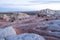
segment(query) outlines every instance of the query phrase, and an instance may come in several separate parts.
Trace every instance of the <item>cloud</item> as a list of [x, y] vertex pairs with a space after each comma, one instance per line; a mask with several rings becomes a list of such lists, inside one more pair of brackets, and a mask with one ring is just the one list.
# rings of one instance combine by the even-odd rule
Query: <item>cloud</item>
[[18, 5], [16, 6], [17, 5], [6, 6], [6, 8], [11, 8], [20, 9], [27, 10], [25, 9], [30, 10], [39, 10], [48, 8], [51, 9], [56, 10], [60, 10], [60, 2], [59, 4], [57, 3], [58, 4], [53, 3], [51, 4], [41, 4], [35, 5], [23, 6]]
[[21, 4], [19, 5], [26, 4], [30, 4], [30, 2], [29, 2], [26, 0], [27, 1], [23, 0], [0, 0], [0, 4]]
[[19, 5], [17, 4], [22, 5], [30, 5], [30, 4], [32, 5], [35, 4], [33, 5], [37, 4], [41, 4], [45, 3], [43, 4], [48, 3], [60, 3], [60, 0], [0, 0], [0, 5], [3, 4], [10, 4]]
[[54, 3], [50, 4], [46, 4], [34, 5], [28, 7], [35, 10], [39, 10], [48, 8], [54, 10], [60, 10], [60, 2], [59, 4], [57, 3]]
[[24, 6], [33, 5], [44, 4], [55, 3], [60, 3], [60, 0], [0, 0], [0, 5], [11, 5], [9, 6], [13, 5], [17, 5]]
[[36, 3], [42, 4], [53, 3], [60, 3], [60, 0], [34, 0], [29, 2], [33, 3], [31, 2]]
[[[0, 8], [4, 9], [3, 8], [6, 10], [6, 8], [9, 9], [14, 9], [17, 10], [15, 9], [24, 11], [27, 10], [25, 11], [32, 10], [39, 10], [49, 8], [55, 10], [60, 10], [60, 0], [0, 0]], [[7, 11], [8, 11], [8, 10], [7, 9]]]

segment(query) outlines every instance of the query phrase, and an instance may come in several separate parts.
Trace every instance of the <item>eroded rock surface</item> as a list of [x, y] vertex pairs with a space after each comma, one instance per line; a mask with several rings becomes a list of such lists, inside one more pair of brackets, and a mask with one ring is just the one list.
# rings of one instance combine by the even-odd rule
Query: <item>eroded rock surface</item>
[[6, 40], [45, 40], [44, 37], [41, 36], [33, 33], [23, 33], [25, 34], [21, 34], [16, 36], [7, 37]]
[[[35, 17], [31, 17], [31, 18], [20, 20], [12, 22], [0, 22], [1, 26], [0, 24], [0, 28], [3, 28], [4, 30], [4, 28], [12, 26], [14, 28], [18, 29], [18, 32], [16, 29], [15, 32], [16, 30], [19, 35], [20, 36], [19, 32], [24, 33], [35, 33], [44, 37], [45, 39], [46, 40], [60, 40], [60, 20], [50, 20], [46, 21], [45, 19], [47, 18]], [[8, 40], [10, 40], [9, 38]], [[1, 31], [1, 30], [0, 29], [0, 31]], [[4, 34], [5, 34], [5, 33], [4, 32]], [[13, 38], [13, 37], [12, 36], [12, 38]], [[11, 40], [12, 40], [12, 39], [11, 38]]]

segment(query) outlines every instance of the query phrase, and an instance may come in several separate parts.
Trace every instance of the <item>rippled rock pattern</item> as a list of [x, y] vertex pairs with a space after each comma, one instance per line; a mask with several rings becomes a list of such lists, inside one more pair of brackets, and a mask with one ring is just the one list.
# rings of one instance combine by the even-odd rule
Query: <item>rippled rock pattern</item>
[[[55, 20], [54, 18], [53, 20], [48, 20], [46, 18], [36, 17], [36, 16], [31, 17], [33, 16], [30, 17], [26, 19], [19, 20], [18, 21], [16, 20], [14, 22], [0, 22], [0, 28], [3, 28], [3, 29], [0, 29], [0, 40], [18, 40], [19, 39], [19, 40], [23, 40], [22, 37], [26, 40], [25, 38], [28, 38], [27, 40], [33, 40], [33, 39], [35, 40], [34, 38], [36, 37], [32, 38], [36, 34], [41, 36], [38, 36], [38, 37], [36, 36], [38, 40], [41, 40], [41, 38], [38, 38], [42, 36], [45, 39], [42, 39], [42, 40], [60, 40], [60, 20]], [[23, 37], [23, 35], [25, 36], [25, 34], [22, 33], [35, 33], [35, 34], [31, 34], [31, 36], [30, 36], [30, 34], [29, 34], [29, 36], [26, 37]], [[16, 29], [15, 32], [13, 33], [12, 29], [13, 30], [13, 28], [15, 28], [19, 30], [16, 32]], [[22, 34], [17, 34], [17, 32], [21, 32]], [[11, 35], [11, 36], [7, 37], [9, 35], [13, 33], [14, 35]], [[12, 26], [13, 28], [8, 28]], [[16, 34], [14, 34], [16, 32]], [[28, 34], [26, 34], [27, 36]], [[29, 39], [31, 37], [31, 39]], [[1, 35], [3, 35], [1, 36]], [[4, 35], [6, 35], [4, 36]], [[3, 37], [1, 38], [1, 37]], [[46, 17], [46, 16], [45, 17]], [[49, 18], [49, 17], [48, 17]], [[52, 18], [51, 18], [52, 19]], [[47, 20], [47, 21], [46, 20]], [[17, 34], [17, 35], [16, 34]], [[33, 36], [32, 36], [33, 35]], [[32, 37], [31, 37], [32, 36]]]

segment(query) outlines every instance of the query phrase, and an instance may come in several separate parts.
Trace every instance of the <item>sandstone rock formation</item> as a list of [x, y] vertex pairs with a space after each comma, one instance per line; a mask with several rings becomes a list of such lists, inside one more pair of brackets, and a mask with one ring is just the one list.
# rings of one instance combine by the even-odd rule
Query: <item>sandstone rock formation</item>
[[25, 13], [19, 13], [18, 18], [19, 19], [24, 19], [30, 17], [30, 16]]

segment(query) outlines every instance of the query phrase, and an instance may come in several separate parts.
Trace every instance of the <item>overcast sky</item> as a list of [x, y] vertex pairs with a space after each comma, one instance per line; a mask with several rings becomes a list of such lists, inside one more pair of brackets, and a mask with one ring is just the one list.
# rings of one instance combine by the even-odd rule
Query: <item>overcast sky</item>
[[51, 9], [56, 10], [60, 10], [60, 0], [0, 0], [0, 9], [4, 8], [8, 8], [11, 9], [9, 8], [14, 9], [18, 9], [23, 11], [26, 10], [39, 10], [48, 8]]

